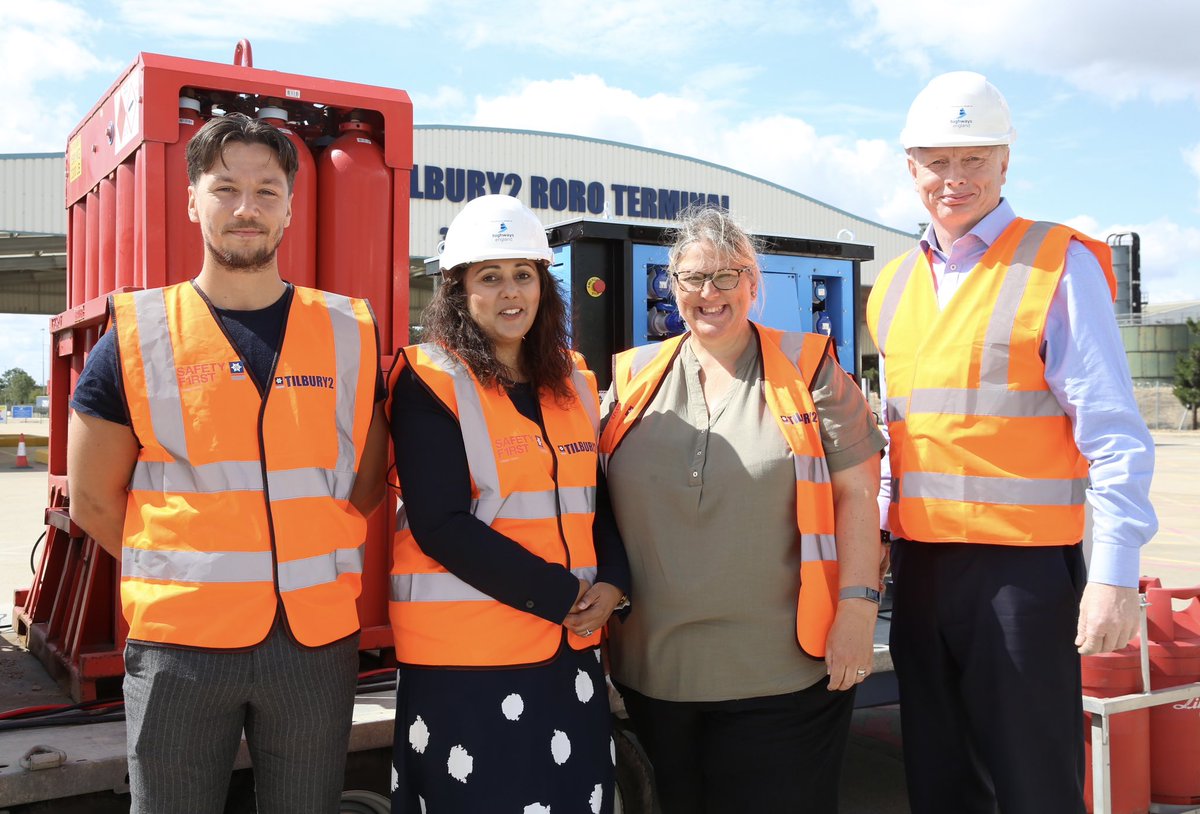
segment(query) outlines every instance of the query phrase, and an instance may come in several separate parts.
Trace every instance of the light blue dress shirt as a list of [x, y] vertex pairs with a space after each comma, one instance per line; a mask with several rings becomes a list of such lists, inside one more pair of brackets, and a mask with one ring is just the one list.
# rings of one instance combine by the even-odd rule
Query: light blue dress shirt
[[[1071, 241], [1063, 274], [1050, 304], [1042, 346], [1046, 382], [1071, 421], [1076, 445], [1090, 464], [1087, 500], [1092, 510], [1092, 549], [1088, 581], [1126, 587], [1137, 587], [1140, 547], [1154, 536], [1159, 525], [1148, 495], [1155, 463], [1153, 442], [1135, 402], [1124, 348], [1115, 322], [1108, 284], [1095, 256], [1078, 241]], [[932, 225], [926, 229], [919, 246], [930, 253], [939, 292], [939, 306], [944, 307], [962, 282], [1016, 215], [1004, 198], [998, 206], [965, 235], [954, 242], [948, 254], [939, 247]], [[880, 498], [881, 528], [888, 529], [887, 514], [891, 488], [890, 461], [884, 454]], [[880, 359], [881, 398], [886, 402], [884, 359]]]

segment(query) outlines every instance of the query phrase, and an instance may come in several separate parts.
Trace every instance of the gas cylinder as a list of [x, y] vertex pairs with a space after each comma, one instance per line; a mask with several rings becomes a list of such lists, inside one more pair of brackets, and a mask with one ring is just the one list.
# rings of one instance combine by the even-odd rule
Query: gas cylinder
[[[1150, 711], [1151, 796], [1152, 802], [1173, 805], [1200, 805], [1200, 698], [1185, 701], [1153, 707]], [[1152, 688], [1157, 690], [1200, 681], [1200, 639], [1197, 635], [1197, 621], [1200, 617], [1200, 586], [1181, 589], [1147, 588], [1147, 616]], [[1192, 600], [1186, 610], [1176, 613], [1172, 607], [1172, 599]]]
[[186, 148], [191, 138], [205, 123], [201, 115], [200, 100], [183, 95], [179, 99], [178, 136], [175, 142], [166, 145], [164, 158], [166, 199], [164, 218], [167, 273], [166, 282], [170, 284], [189, 280], [199, 274], [204, 260], [204, 245], [199, 225], [191, 221], [188, 214], [188, 192], [189, 180], [187, 175]]
[[371, 126], [351, 113], [351, 119], [339, 125], [340, 135], [321, 153], [318, 166], [317, 286], [322, 289], [368, 300], [376, 317], [380, 337], [390, 339], [392, 332], [392, 178]]
[[[1112, 715], [1110, 719], [1111, 814], [1148, 814], [1150, 801], [1149, 709], [1140, 709]], [[1081, 657], [1083, 694], [1098, 698], [1108, 698], [1141, 692], [1140, 652], [1136, 646], [1128, 646], [1119, 651]], [[1085, 800], [1088, 812], [1094, 812], [1093, 795], [1091, 715], [1085, 712], [1084, 736], [1086, 759]]]
[[288, 137], [296, 147], [299, 165], [292, 190], [291, 221], [285, 232], [277, 254], [279, 272], [282, 278], [300, 286], [316, 287], [316, 230], [318, 182], [314, 160], [304, 140], [287, 125], [288, 111], [279, 107], [261, 107], [257, 113], [257, 118], [273, 125]]

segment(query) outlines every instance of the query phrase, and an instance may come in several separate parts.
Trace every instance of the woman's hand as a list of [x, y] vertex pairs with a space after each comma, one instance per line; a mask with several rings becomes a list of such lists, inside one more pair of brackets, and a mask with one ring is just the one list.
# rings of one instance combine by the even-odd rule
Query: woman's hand
[[565, 627], [580, 636], [586, 637], [604, 627], [623, 593], [611, 584], [599, 582], [587, 589], [577, 601], [563, 623]]
[[836, 615], [827, 640], [826, 659], [830, 690], [845, 691], [864, 681], [872, 670], [874, 652], [873, 639], [878, 606], [870, 600], [854, 598], [842, 600], [838, 604]]

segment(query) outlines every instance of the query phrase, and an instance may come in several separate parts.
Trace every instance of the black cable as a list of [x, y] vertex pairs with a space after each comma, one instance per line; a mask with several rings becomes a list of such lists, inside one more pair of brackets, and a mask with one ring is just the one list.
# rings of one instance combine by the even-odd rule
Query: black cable
[[379, 692], [387, 690], [396, 690], [396, 682], [392, 680], [390, 681], [360, 685], [356, 690], [356, 694], [364, 694], [374, 692]]
[[95, 715], [80, 715], [76, 713], [76, 717], [59, 717], [6, 720], [0, 720], [0, 732], [45, 727], [73, 725], [117, 721], [124, 720], [126, 714], [122, 711]]
[[[33, 711], [9, 718], [0, 718], [0, 720], [23, 720], [31, 717], [56, 715], [67, 712], [82, 711], [97, 711], [90, 708], [99, 708], [117, 702], [123, 703], [123, 698], [110, 698], [108, 699], [100, 699], [62, 706], [55, 709]], [[0, 714], [7, 714], [4, 710]]]
[[35, 563], [36, 553], [39, 545], [46, 536], [48, 530], [44, 528], [42, 532], [33, 545], [30, 556], [30, 564], [31, 574], [36, 574], [37, 571]]
[[[107, 701], [93, 701], [67, 705], [59, 709], [35, 712], [31, 712], [24, 716], [0, 720], [0, 732], [43, 727], [74, 725], [125, 720], [125, 710], [89, 710], [88, 708], [120, 699], [111, 699]], [[379, 676], [383, 681], [369, 681], [358, 684], [355, 695], [396, 690], [396, 682], [394, 677]]]

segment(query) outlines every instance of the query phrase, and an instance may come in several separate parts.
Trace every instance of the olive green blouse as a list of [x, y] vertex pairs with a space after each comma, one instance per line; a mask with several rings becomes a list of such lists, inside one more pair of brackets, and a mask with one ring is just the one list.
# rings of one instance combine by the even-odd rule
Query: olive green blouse
[[[795, 479], [789, 448], [765, 402], [758, 342], [752, 341], [737, 362], [734, 381], [709, 411], [703, 398], [698, 360], [686, 341], [641, 420], [628, 432], [609, 465], [608, 484], [614, 511], [631, 565], [633, 608], [624, 621], [610, 625], [614, 679], [652, 698], [677, 701], [715, 701], [783, 694], [807, 688], [825, 676], [825, 662], [806, 657], [795, 642], [795, 622], [800, 556], [795, 517]], [[829, 470], [846, 469], [877, 455], [886, 443], [856, 384], [839, 366], [826, 362], [819, 371], [812, 390]], [[611, 408], [612, 392], [605, 398], [605, 413]]]

